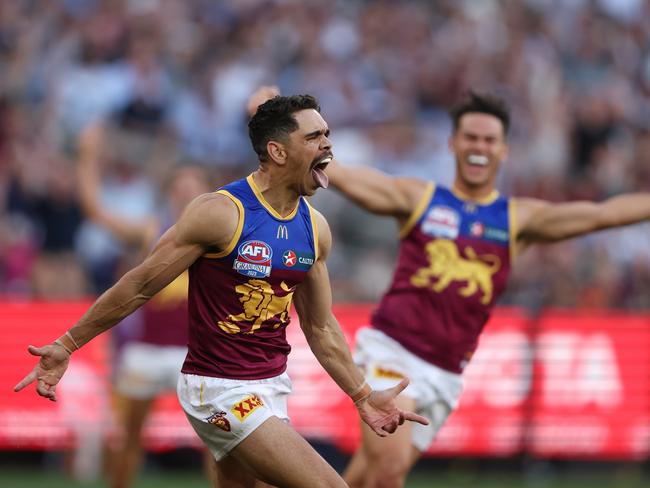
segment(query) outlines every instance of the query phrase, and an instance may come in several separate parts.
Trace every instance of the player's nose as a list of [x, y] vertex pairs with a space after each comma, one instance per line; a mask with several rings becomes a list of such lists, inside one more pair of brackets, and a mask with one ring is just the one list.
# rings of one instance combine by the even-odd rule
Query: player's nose
[[323, 136], [320, 148], [325, 151], [331, 151], [333, 146], [332, 142], [330, 140], [327, 136]]

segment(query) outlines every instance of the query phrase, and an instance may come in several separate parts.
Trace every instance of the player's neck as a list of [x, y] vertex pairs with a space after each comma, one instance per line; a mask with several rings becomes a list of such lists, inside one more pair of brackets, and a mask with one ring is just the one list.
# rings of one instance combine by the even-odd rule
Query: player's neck
[[258, 193], [258, 198], [262, 199], [262, 203], [271, 206], [273, 210], [283, 217], [287, 217], [293, 213], [297, 205], [300, 196], [283, 181], [273, 175], [271, 171], [258, 170], [251, 174], [253, 182]]
[[454, 192], [466, 200], [477, 201], [482, 201], [490, 198], [494, 195], [496, 191], [493, 184], [490, 183], [476, 186], [467, 184], [459, 179], [454, 180], [453, 188]]

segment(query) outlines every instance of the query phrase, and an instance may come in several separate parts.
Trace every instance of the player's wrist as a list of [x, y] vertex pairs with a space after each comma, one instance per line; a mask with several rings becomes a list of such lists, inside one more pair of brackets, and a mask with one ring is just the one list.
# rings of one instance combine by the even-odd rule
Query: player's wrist
[[63, 348], [71, 357], [72, 353], [79, 349], [79, 346], [69, 331], [65, 331], [67, 332], [53, 342], [53, 343]]
[[355, 405], [358, 406], [362, 403], [369, 398], [373, 391], [371, 387], [364, 380], [364, 382], [348, 394]]

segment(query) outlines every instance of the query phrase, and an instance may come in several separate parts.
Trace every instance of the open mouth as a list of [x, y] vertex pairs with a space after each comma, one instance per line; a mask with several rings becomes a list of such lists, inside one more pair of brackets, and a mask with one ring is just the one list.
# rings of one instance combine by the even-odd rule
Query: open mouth
[[327, 188], [329, 183], [329, 179], [326, 173], [325, 174], [325, 169], [332, 160], [332, 155], [328, 155], [323, 158], [317, 161], [312, 167], [311, 172], [312, 176], [319, 187]]
[[472, 154], [468, 156], [467, 160], [469, 164], [477, 166], [487, 166], [489, 162], [489, 161], [488, 157], [483, 155]]

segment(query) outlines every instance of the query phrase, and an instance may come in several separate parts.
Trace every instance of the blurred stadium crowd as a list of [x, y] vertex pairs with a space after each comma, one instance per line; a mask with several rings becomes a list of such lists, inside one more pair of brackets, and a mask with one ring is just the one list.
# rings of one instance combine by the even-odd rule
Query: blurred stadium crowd
[[[451, 129], [446, 110], [467, 88], [493, 91], [505, 97], [513, 107], [514, 126], [510, 135], [511, 150], [499, 184], [503, 193], [554, 200], [599, 199], [622, 192], [650, 190], [650, 3], [643, 0], [442, 0], [438, 1], [284, 0], [16, 0], [0, 2], [0, 294], [27, 298], [66, 299], [89, 296], [107, 287], [134, 259], [134, 253], [83, 217], [78, 201], [75, 166], [77, 136], [86, 125], [102, 119], [110, 128], [108, 146], [102, 161], [102, 205], [114, 212], [136, 220], [155, 211], [170, 168], [190, 162], [205, 165], [215, 186], [252, 172], [257, 163], [247, 138], [246, 98], [261, 84], [277, 84], [284, 93], [311, 93], [318, 97], [333, 134], [335, 155], [344, 163], [372, 165], [390, 173], [412, 175], [450, 184], [454, 167], [445, 142]], [[530, 251], [517, 265], [505, 302], [529, 307], [562, 306], [650, 308], [650, 223]], [[314, 202], [329, 219], [335, 237], [330, 269], [336, 301], [373, 301], [388, 284], [394, 261], [396, 229], [391, 221], [368, 216], [330, 191], [320, 191]]]

